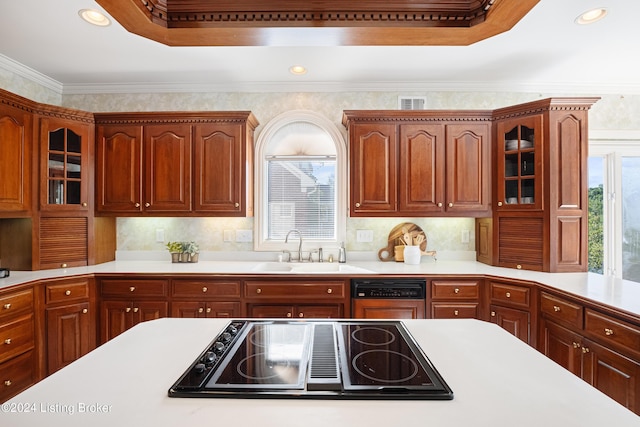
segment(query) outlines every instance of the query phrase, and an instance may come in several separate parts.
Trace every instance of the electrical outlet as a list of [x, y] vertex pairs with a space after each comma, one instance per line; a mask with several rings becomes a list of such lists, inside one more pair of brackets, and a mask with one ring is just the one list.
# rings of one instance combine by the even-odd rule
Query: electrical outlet
[[357, 230], [356, 233], [356, 238], [357, 242], [373, 242], [373, 230]]
[[461, 243], [469, 243], [470, 238], [470, 234], [469, 230], [462, 230], [461, 235]]
[[234, 240], [234, 231], [232, 230], [224, 230], [223, 233], [223, 241], [226, 242], [233, 242]]
[[156, 229], [156, 242], [158, 242], [163, 243], [165, 238], [164, 229]]
[[252, 242], [252, 230], [236, 230], [236, 242]]

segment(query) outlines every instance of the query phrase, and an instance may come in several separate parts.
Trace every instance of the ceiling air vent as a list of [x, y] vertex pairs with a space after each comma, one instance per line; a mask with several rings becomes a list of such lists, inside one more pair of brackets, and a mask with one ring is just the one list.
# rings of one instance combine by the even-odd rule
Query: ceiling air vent
[[398, 105], [400, 110], [421, 110], [425, 109], [426, 103], [426, 97], [398, 97]]

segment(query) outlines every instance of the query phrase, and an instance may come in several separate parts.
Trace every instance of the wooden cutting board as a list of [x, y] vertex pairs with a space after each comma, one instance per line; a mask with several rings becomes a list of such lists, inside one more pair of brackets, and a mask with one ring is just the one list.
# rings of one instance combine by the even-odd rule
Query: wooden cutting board
[[400, 223], [391, 230], [388, 237], [388, 244], [386, 247], [379, 249], [378, 256], [381, 261], [394, 261], [394, 250], [395, 246], [403, 244], [403, 237], [405, 233], [409, 234], [413, 240], [416, 236], [421, 235], [423, 239], [422, 243], [420, 245], [421, 252], [425, 252], [427, 245], [427, 239], [425, 233], [418, 225], [408, 222]]

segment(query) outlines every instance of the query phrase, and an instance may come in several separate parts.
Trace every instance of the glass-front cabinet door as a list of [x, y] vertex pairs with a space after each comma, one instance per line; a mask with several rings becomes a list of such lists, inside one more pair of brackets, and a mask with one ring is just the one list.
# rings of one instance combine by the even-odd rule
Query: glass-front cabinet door
[[498, 208], [533, 209], [542, 209], [542, 143], [542, 116], [528, 117], [508, 120], [498, 123], [497, 136], [498, 159], [497, 163], [497, 204]]
[[88, 194], [88, 150], [89, 126], [64, 120], [50, 119], [44, 118], [41, 123], [41, 142], [42, 146], [41, 171], [41, 209], [46, 210], [87, 210], [89, 205]]

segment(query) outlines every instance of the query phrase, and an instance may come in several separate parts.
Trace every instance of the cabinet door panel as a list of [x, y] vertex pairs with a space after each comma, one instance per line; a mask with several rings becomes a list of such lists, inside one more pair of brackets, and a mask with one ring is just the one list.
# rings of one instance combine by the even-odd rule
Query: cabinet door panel
[[168, 304], [165, 302], [145, 301], [143, 302], [134, 302], [133, 307], [133, 314], [134, 318], [133, 323], [134, 325], [145, 321], [153, 320], [166, 317], [168, 316]]
[[187, 301], [180, 301], [178, 302], [172, 302], [171, 307], [171, 317], [184, 318], [200, 318], [205, 316], [206, 303]]
[[290, 305], [249, 305], [248, 310], [248, 317], [263, 318], [292, 318], [294, 313], [294, 307]]
[[0, 212], [26, 211], [30, 209], [31, 181], [31, 114], [0, 105], [0, 153], [3, 153], [0, 157]]
[[583, 337], [555, 323], [548, 321], [543, 321], [542, 330], [542, 353], [549, 358], [576, 375], [581, 376], [582, 372], [581, 361], [582, 357], [581, 342]]
[[97, 132], [96, 186], [96, 207], [98, 212], [140, 212], [142, 208], [141, 153], [142, 147], [142, 126], [99, 126]]
[[353, 311], [352, 315], [354, 318], [377, 319], [421, 319], [425, 318], [425, 300], [397, 300], [393, 301], [385, 300], [375, 300], [357, 299], [353, 301]]
[[447, 160], [446, 175], [446, 191], [447, 195], [446, 206], [448, 212], [489, 211], [491, 168], [490, 134], [488, 125], [480, 124], [469, 124], [459, 125], [446, 125], [446, 156]]
[[314, 305], [305, 305], [307, 304], [297, 306], [294, 316], [298, 318], [340, 318], [344, 316], [341, 309], [342, 305], [337, 304], [331, 305], [320, 305], [322, 304]]
[[191, 125], [153, 125], [144, 127], [144, 174], [145, 178], [143, 206], [146, 212], [188, 211], [191, 209], [191, 158], [192, 148]]
[[90, 305], [88, 302], [55, 308], [46, 309], [47, 351], [47, 363], [48, 375], [56, 371], [76, 360], [90, 351], [92, 347], [92, 338], [94, 334], [92, 331], [91, 313], [89, 311]]
[[363, 124], [354, 124], [352, 130], [352, 137], [350, 142], [351, 162], [350, 182], [351, 196], [351, 213], [382, 214], [397, 211], [397, 153], [396, 126], [392, 124], [377, 124], [373, 125]]
[[227, 318], [240, 317], [240, 302], [208, 302], [206, 305], [206, 316], [216, 318]]
[[201, 125], [195, 128], [195, 192], [194, 209], [198, 211], [209, 211], [239, 213], [241, 209], [242, 195], [242, 190], [246, 184], [246, 171], [247, 165], [242, 162], [243, 155], [242, 126], [232, 124]]
[[498, 325], [526, 343], [530, 343], [530, 314], [526, 311], [492, 305], [490, 306], [491, 314], [491, 321]]
[[101, 304], [100, 325], [101, 335], [101, 342], [104, 343], [120, 334], [133, 326], [133, 319], [131, 314], [132, 308], [132, 303], [125, 301], [103, 301]]
[[400, 177], [399, 210], [408, 212], [415, 211], [422, 213], [431, 212], [443, 212], [443, 208], [445, 188], [444, 170], [445, 164], [444, 135], [444, 125], [400, 125], [400, 167], [399, 171]]

